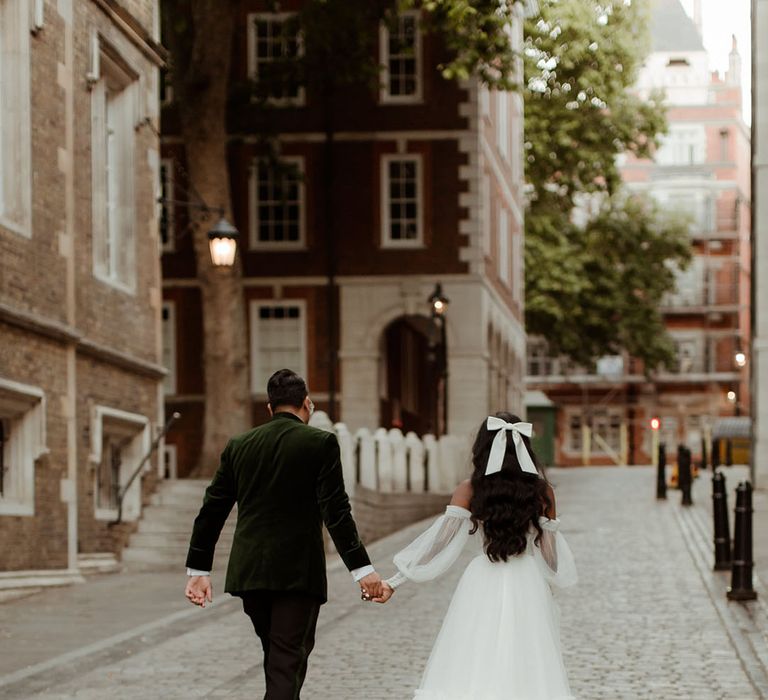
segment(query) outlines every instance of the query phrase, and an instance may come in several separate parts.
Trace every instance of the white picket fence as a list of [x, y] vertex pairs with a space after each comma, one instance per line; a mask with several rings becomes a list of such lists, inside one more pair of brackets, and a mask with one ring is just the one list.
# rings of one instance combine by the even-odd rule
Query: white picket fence
[[326, 413], [317, 410], [311, 418], [310, 425], [336, 434], [339, 442], [345, 482], [348, 493], [352, 495], [357, 485], [384, 493], [423, 492], [446, 494], [452, 492], [456, 485], [470, 474], [469, 446], [466, 440], [455, 436], [447, 435], [437, 438], [432, 435], [426, 435], [421, 438], [411, 431], [405, 435], [398, 429], [379, 428], [373, 432], [363, 427], [352, 435], [344, 423], [333, 424]]

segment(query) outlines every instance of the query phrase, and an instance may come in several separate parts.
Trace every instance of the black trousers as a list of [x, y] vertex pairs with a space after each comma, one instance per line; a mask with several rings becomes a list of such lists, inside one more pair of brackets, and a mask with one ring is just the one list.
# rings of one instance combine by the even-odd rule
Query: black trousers
[[263, 647], [266, 684], [265, 700], [299, 700], [301, 688], [306, 677], [308, 658], [314, 646], [316, 626], [321, 602], [316, 598], [300, 593], [268, 591], [250, 591], [241, 594], [244, 611], [250, 618]]

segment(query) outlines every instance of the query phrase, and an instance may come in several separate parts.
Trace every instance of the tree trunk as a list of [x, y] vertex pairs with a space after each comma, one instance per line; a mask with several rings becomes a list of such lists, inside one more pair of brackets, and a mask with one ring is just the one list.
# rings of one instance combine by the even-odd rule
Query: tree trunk
[[[186, 23], [169, 29], [167, 38], [174, 58], [173, 81], [181, 119], [181, 134], [185, 149], [190, 193], [196, 193], [209, 208], [222, 207], [225, 217], [231, 221], [231, 202], [228, 166], [226, 113], [231, 57], [231, 42], [237, 3], [217, 0], [192, 0], [188, 2], [168, 2], [168, 26], [186, 10]], [[246, 318], [240, 255], [231, 268], [215, 268], [210, 257], [207, 233], [219, 217], [218, 212], [211, 212], [208, 217], [193, 227], [194, 248], [202, 302], [203, 328], [202, 350], [203, 356], [205, 402], [202, 451], [193, 475], [209, 477], [217, 468], [220, 454], [229, 438], [250, 427], [250, 399], [246, 334]], [[197, 210], [190, 209], [192, 220], [196, 218]]]

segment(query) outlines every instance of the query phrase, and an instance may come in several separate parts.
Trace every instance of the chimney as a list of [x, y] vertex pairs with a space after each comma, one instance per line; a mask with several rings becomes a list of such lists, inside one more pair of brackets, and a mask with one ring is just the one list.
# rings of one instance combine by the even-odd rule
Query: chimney
[[702, 0], [694, 0], [693, 20], [697, 30], [700, 36], [703, 36], [702, 5]]
[[726, 78], [727, 85], [740, 85], [741, 81], [742, 61], [738, 49], [736, 36], [732, 34], [732, 48], [729, 57], [729, 67]]

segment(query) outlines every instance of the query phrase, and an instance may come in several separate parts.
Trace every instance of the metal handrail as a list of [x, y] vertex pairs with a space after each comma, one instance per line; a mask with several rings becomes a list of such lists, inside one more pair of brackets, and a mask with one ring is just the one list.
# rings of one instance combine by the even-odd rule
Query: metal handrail
[[117, 496], [117, 501], [118, 511], [116, 520], [110, 523], [110, 525], [116, 525], [122, 522], [123, 501], [129, 489], [153, 454], [158, 448], [160, 443], [171, 427], [182, 415], [178, 412], [174, 412], [169, 418], [152, 443], [148, 452], [143, 458], [124, 486], [119, 489]]

